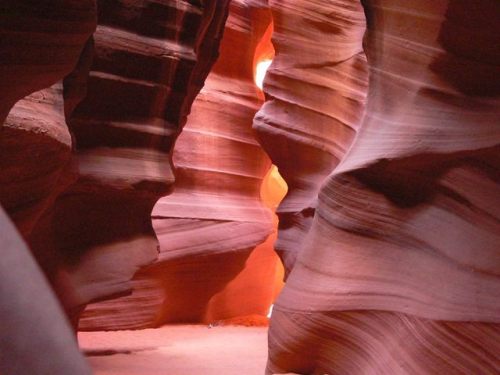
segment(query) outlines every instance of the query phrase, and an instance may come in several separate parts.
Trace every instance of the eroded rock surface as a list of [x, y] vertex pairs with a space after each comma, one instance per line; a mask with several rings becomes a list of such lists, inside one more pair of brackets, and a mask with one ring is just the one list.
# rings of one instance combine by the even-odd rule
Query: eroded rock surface
[[[203, 3], [160, 1], [98, 1], [98, 26], [93, 38], [94, 61], [91, 66], [82, 65], [79, 71], [67, 78], [65, 83], [74, 90], [66, 92], [68, 123], [74, 137], [76, 154], [74, 158], [76, 181], [58, 197], [54, 205], [39, 222], [31, 240], [35, 252], [41, 256], [58, 294], [72, 317], [76, 319], [86, 303], [129, 293], [131, 287], [130, 280], [140, 268], [155, 261], [158, 256], [158, 243], [151, 224], [151, 211], [156, 201], [169, 190], [175, 179], [170, 167], [170, 153], [172, 145], [185, 122], [191, 106], [217, 56], [218, 47], [227, 14], [227, 1], [208, 1]], [[85, 91], [78, 90], [87, 79]], [[76, 103], [81, 96], [81, 103]]]
[[367, 105], [358, 133], [351, 148], [338, 167], [323, 181], [314, 218], [283, 292], [275, 306], [271, 324], [269, 373], [292, 372], [322, 374], [374, 373], [379, 374], [439, 374], [443, 373], [496, 374], [500, 368], [499, 347], [500, 330], [499, 173], [500, 116], [498, 69], [500, 61], [498, 46], [493, 37], [500, 14], [500, 5], [493, 1], [481, 1], [471, 4], [464, 1], [428, 1], [363, 0], [368, 22], [365, 48], [370, 68], [370, 76]]
[[24, 237], [28, 237], [40, 216], [51, 205], [58, 191], [63, 190], [62, 177], [63, 170], [68, 167], [71, 156], [71, 136], [66, 125], [64, 114], [63, 93], [62, 83], [60, 82], [51, 87], [34, 93], [21, 100], [13, 107], [1, 129], [0, 146], [1, 150], [0, 167], [0, 201], [11, 217]]
[[[288, 282], [274, 309], [270, 332], [268, 373], [327, 374], [498, 374], [500, 366], [499, 142], [500, 95], [498, 33], [499, 1], [423, 0], [347, 0], [329, 1], [269, 0], [274, 21], [276, 57], [265, 84], [267, 101], [255, 118], [254, 127], [263, 146], [288, 183], [289, 193], [279, 209], [280, 231], [277, 249], [287, 268]], [[252, 81], [259, 41], [270, 23], [266, 0], [233, 0], [220, 58], [196, 102], [172, 158], [172, 146], [214, 62], [228, 10], [228, 1], [99, 0], [99, 25], [93, 39], [88, 39], [95, 26], [95, 1], [21, 1], [0, 3], [0, 201], [32, 248], [66, 310], [76, 321], [86, 303], [114, 299], [89, 305], [80, 324], [82, 329], [142, 328], [169, 322], [213, 322], [249, 314], [248, 321], [264, 315], [275, 294], [276, 257], [269, 251], [274, 218], [263, 203], [260, 187], [271, 162], [253, 138], [249, 124], [264, 99]], [[84, 374], [89, 372], [71, 337], [69, 325], [29, 251], [2, 211], [0, 215], [0, 242], [4, 251], [0, 267], [0, 321], [6, 325], [0, 336], [0, 373]], [[175, 183], [169, 158], [177, 165], [177, 191], [157, 202]]]
[[274, 230], [272, 213], [262, 202], [260, 192], [263, 179], [270, 167], [270, 161], [255, 139], [252, 130], [252, 119], [263, 102], [262, 95], [254, 82], [254, 60], [257, 47], [270, 23], [270, 14], [265, 1], [233, 1], [221, 46], [220, 57], [193, 105], [188, 121], [176, 143], [173, 155], [176, 179], [175, 190], [156, 204], [152, 212], [153, 224], [160, 243], [160, 258], [150, 267], [137, 274], [133, 282], [134, 290], [130, 297], [89, 306], [80, 325], [80, 329], [111, 328], [132, 328], [153, 326], [168, 322], [213, 322], [223, 319], [249, 315], [259, 315], [264, 319], [275, 296], [277, 260], [272, 251], [272, 241], [265, 241]]
[[63, 172], [68, 166], [71, 148], [71, 138], [65, 123], [65, 112], [64, 93], [72, 93], [72, 88], [62, 84], [62, 80], [73, 72], [88, 58], [87, 47], [91, 44], [90, 38], [96, 27], [96, 9], [94, 0], [76, 1], [65, 0], [49, 1], [24, 1], [5, 1], [0, 4], [0, 30], [2, 41], [0, 48], [0, 123], [1, 127], [0, 148], [0, 201], [24, 237], [28, 237], [40, 216], [51, 204], [67, 183], [64, 179]]
[[0, 6], [0, 202], [15, 223], [12, 223], [0, 206], [0, 247], [2, 251], [0, 265], [0, 372], [4, 374], [91, 374], [89, 369], [79, 351], [69, 325], [59, 304], [37, 263], [17, 230], [26, 238], [42, 213], [51, 203], [64, 184], [61, 178], [70, 158], [71, 139], [64, 121], [63, 88], [60, 81], [75, 68], [95, 26], [95, 0], [26, 1], [3, 1]]
[[28, 0], [17, 1], [7, 0], [0, 3], [0, 32], [2, 36], [0, 75], [0, 125], [14, 104], [18, 101], [31, 93], [48, 87], [65, 77], [73, 70], [80, 56], [84, 45], [95, 28], [96, 18], [95, 0], [42, 0], [38, 1]]
[[365, 18], [361, 4], [354, 1], [316, 1], [312, 2], [294, 1], [270, 1], [274, 23], [273, 43], [278, 51], [266, 77], [264, 89], [268, 99], [255, 118], [254, 127], [262, 144], [288, 185], [288, 194], [280, 205], [277, 212], [280, 220], [280, 232], [275, 246], [283, 261], [288, 274], [292, 268], [303, 240], [310, 227], [315, 210], [318, 191], [322, 183], [342, 158], [349, 147], [357, 131], [364, 107], [367, 83], [367, 66], [365, 54], [362, 50], [362, 40], [365, 29]]

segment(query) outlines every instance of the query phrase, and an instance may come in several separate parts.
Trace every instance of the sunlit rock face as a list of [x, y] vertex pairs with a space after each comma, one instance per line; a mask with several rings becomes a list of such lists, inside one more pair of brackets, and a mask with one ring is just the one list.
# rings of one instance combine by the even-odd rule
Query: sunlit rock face
[[[62, 301], [74, 319], [87, 302], [128, 294], [131, 288], [130, 280], [140, 268], [155, 261], [158, 256], [158, 243], [153, 230], [150, 215], [155, 202], [169, 190], [174, 181], [169, 161], [172, 144], [184, 124], [191, 106], [218, 54], [218, 47], [227, 15], [228, 1], [185, 2], [116, 0], [112, 1], [98, 1], [98, 26], [94, 35], [93, 62], [67, 78], [68, 85], [74, 88], [67, 96], [67, 120], [75, 141], [75, 154], [73, 165], [77, 180], [59, 196], [54, 205], [39, 222], [31, 237], [32, 248], [38, 254]], [[84, 99], [78, 104], [79, 96]]]
[[367, 85], [367, 75], [366, 58], [362, 50], [362, 40], [365, 29], [365, 17], [361, 5], [353, 1], [317, 1], [313, 2], [291, 1], [270, 1], [274, 23], [273, 43], [277, 52], [266, 78], [264, 87], [268, 100], [254, 119], [254, 127], [262, 144], [288, 185], [288, 193], [278, 209], [280, 230], [276, 248], [284, 263], [287, 273], [292, 269], [303, 240], [310, 227], [315, 210], [318, 191], [323, 181], [343, 157], [355, 136], [363, 112]]
[[88, 306], [80, 323], [80, 329], [115, 328], [136, 328], [158, 325], [162, 323], [195, 322], [209, 323], [237, 317], [244, 323], [247, 316], [250, 324], [264, 322], [280, 281], [275, 279], [279, 261], [272, 249], [273, 238], [268, 238], [274, 230], [275, 224], [272, 213], [261, 198], [261, 184], [272, 163], [253, 136], [252, 119], [263, 102], [262, 94], [254, 81], [255, 60], [268, 54], [260, 42], [271, 23], [270, 13], [265, 1], [232, 1], [221, 46], [220, 56], [194, 103], [186, 125], [176, 143], [173, 155], [176, 179], [174, 191], [156, 204], [152, 213], [154, 228], [160, 243], [160, 254], [157, 262], [137, 274], [133, 281], [134, 289], [131, 296]]
[[[499, 197], [500, 87], [498, 75], [500, 56], [495, 36], [500, 12], [500, 2], [431, 1], [363, 0], [368, 23], [365, 45], [370, 74], [367, 104], [355, 141], [339, 166], [322, 182], [316, 212], [309, 231], [302, 243], [295, 263], [283, 292], [275, 305], [271, 322], [268, 373], [335, 374], [496, 374], [500, 367], [500, 254]], [[359, 18], [340, 9], [329, 9], [351, 25]], [[300, 14], [309, 24], [305, 33], [316, 34], [314, 19]], [[348, 42], [359, 43], [357, 33], [339, 44], [340, 49]], [[300, 5], [300, 1], [289, 1], [289, 10]], [[349, 1], [350, 7], [360, 7], [356, 1]]]

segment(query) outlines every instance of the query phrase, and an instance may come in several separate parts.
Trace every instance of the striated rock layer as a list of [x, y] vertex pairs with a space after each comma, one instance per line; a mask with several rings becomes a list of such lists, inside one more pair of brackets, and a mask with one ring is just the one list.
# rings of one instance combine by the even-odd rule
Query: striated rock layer
[[[499, 198], [500, 90], [499, 73], [500, 53], [495, 35], [500, 15], [500, 4], [495, 1], [437, 1], [365, 0], [364, 5], [368, 23], [365, 46], [370, 68], [370, 78], [367, 105], [359, 131], [351, 148], [339, 166], [326, 178], [320, 190], [316, 213], [283, 292], [275, 306], [270, 333], [270, 356], [267, 373], [338, 374], [368, 373], [379, 374], [497, 374], [500, 370], [500, 251]], [[317, 33], [312, 26], [304, 32]]]
[[67, 121], [74, 136], [76, 147], [72, 173], [77, 174], [77, 180], [59, 196], [54, 205], [39, 222], [31, 237], [32, 246], [41, 260], [64, 305], [75, 320], [86, 303], [129, 293], [131, 288], [130, 280], [140, 268], [156, 260], [158, 243], [152, 227], [150, 213], [156, 201], [168, 191], [174, 180], [169, 161], [172, 144], [185, 122], [191, 106], [217, 56], [218, 47], [227, 14], [228, 1], [185, 2], [116, 0], [112, 1], [98, 1], [98, 26], [93, 38], [93, 64], [84, 63], [64, 82], [70, 89], [65, 91]]
[[[65, 124], [65, 110], [63, 102], [63, 85], [59, 81], [71, 74], [86, 56], [86, 45], [90, 44], [89, 38], [96, 28], [95, 0], [73, 1], [68, 0], [46, 1], [18, 1], [5, 1], [0, 4], [0, 33], [2, 41], [0, 50], [0, 202], [11, 216], [24, 238], [28, 236], [42, 213], [64, 187], [61, 177], [70, 159], [71, 138]], [[71, 86], [64, 84], [64, 92], [72, 92]], [[18, 100], [22, 100], [13, 108]]]
[[[254, 82], [254, 59], [258, 45], [270, 23], [270, 14], [264, 1], [240, 1], [232, 1], [221, 47], [221, 54], [194, 103], [188, 121], [176, 143], [173, 156], [176, 177], [175, 192], [157, 202], [153, 210], [153, 225], [160, 243], [160, 254], [157, 262], [137, 274], [133, 282], [134, 290], [131, 296], [112, 301], [90, 305], [83, 316], [79, 329], [114, 328], [135, 328], [159, 325], [166, 322], [208, 322], [235, 317], [258, 315], [264, 320], [276, 292], [276, 273], [278, 261], [272, 250], [272, 240], [266, 240], [274, 229], [272, 213], [263, 203], [260, 194], [263, 179], [270, 167], [270, 161], [253, 136], [252, 119], [262, 103], [262, 95]], [[258, 53], [265, 54], [265, 49], [261, 44]]]
[[5, 1], [0, 4], [0, 33], [2, 41], [0, 48], [0, 126], [0, 179], [0, 201], [24, 237], [27, 238], [41, 215], [70, 181], [70, 176], [66, 176], [72, 147], [71, 137], [65, 123], [66, 104], [62, 99], [75, 91], [72, 84], [59, 82], [64, 78], [72, 75], [89, 57], [90, 37], [96, 26], [95, 0], [77, 1], [62, 0], [54, 1], [24, 1]]
[[2, 38], [2, 43], [0, 47], [0, 107], [0, 124], [3, 123], [13, 105], [18, 101], [31, 93], [48, 87], [65, 77], [73, 70], [80, 56], [84, 45], [95, 28], [95, 0], [83, 0], [79, 1], [69, 0], [24, 0], [20, 1], [4, 0], [0, 5], [0, 31]]
[[9, 214], [23, 236], [27, 237], [46, 208], [52, 204], [55, 197], [63, 188], [61, 183], [63, 172], [70, 162], [72, 142], [71, 137], [65, 122], [62, 83], [60, 82], [51, 87], [36, 92], [19, 101], [12, 109], [1, 129], [0, 145], [1, 149], [0, 168], [0, 200], [3, 206]]
[[254, 127], [262, 144], [288, 185], [288, 193], [278, 209], [280, 231], [276, 247], [288, 274], [292, 268], [303, 239], [310, 227], [315, 210], [318, 191], [323, 181], [342, 158], [354, 138], [363, 112], [367, 82], [366, 58], [362, 50], [362, 40], [365, 29], [365, 18], [361, 4], [351, 1], [313, 1], [309, 2], [295, 1], [270, 1], [274, 23], [273, 43], [278, 52], [267, 74], [264, 89], [268, 100], [254, 119]]
[[44, 1], [1, 1], [0, 11], [0, 202], [15, 223], [10, 221], [0, 206], [0, 247], [1, 251], [0, 272], [0, 374], [90, 374], [90, 370], [79, 351], [69, 325], [41, 270], [13, 224], [20, 230], [22, 235], [27, 236], [44, 210], [49, 206], [64, 184], [61, 177], [70, 157], [71, 139], [64, 122], [63, 87], [59, 82], [74, 69], [82, 55], [82, 51], [95, 27], [95, 0], [74, 1], [68, 0]]

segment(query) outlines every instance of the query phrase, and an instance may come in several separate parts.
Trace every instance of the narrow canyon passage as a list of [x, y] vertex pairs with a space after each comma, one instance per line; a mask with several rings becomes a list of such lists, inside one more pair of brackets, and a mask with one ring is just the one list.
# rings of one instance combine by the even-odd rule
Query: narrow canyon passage
[[0, 375], [286, 375], [500, 375], [500, 0], [1, 0], [0, 5]]
[[104, 329], [134, 329], [160, 326], [164, 324], [191, 323], [209, 324], [218, 321], [236, 319], [267, 323], [267, 314], [282, 285], [282, 266], [273, 249], [277, 230], [277, 221], [273, 213], [286, 192], [286, 185], [256, 139], [252, 130], [253, 118], [265, 100], [258, 81], [263, 79], [262, 61], [268, 62], [273, 57], [274, 51], [271, 41], [272, 27], [271, 16], [265, 2], [248, 3], [235, 1], [231, 3], [217, 59], [192, 105], [189, 116], [176, 140], [172, 154], [174, 182], [173, 191], [156, 202], [151, 213], [153, 229], [159, 242], [158, 258], [135, 274], [131, 281], [132, 293], [126, 296], [89, 304], [80, 317], [79, 329], [84, 331]]
[[250, 4], [244, 1], [234, 1], [230, 7], [218, 58], [193, 104], [188, 118], [173, 148], [172, 162], [175, 179], [173, 192], [158, 201], [152, 211], [153, 226], [160, 244], [159, 259], [133, 276], [131, 295], [87, 305], [80, 318], [78, 341], [95, 374], [230, 374], [236, 373], [262, 374], [267, 362], [267, 334], [272, 305], [283, 285], [284, 269], [273, 248], [277, 235], [278, 220], [275, 211], [287, 192], [287, 185], [258, 143], [252, 131], [253, 117], [264, 102], [263, 81], [274, 56], [274, 49], [271, 42], [272, 28], [270, 13], [264, 2]]

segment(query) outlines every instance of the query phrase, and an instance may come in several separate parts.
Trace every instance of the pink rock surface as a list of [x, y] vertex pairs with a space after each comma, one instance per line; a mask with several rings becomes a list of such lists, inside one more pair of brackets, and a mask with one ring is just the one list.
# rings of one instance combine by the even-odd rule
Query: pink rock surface
[[300, 1], [270, 1], [274, 24], [273, 44], [278, 51], [266, 77], [264, 90], [268, 99], [255, 118], [254, 127], [263, 146], [279, 169], [288, 186], [288, 193], [277, 211], [280, 221], [280, 233], [276, 245], [276, 249], [284, 262], [287, 273], [292, 269], [303, 240], [310, 227], [315, 210], [318, 191], [323, 181], [343, 157], [355, 136], [363, 112], [367, 85], [367, 63], [362, 47], [362, 40], [365, 29], [365, 18], [361, 4], [354, 1], [338, 1], [333, 4], [329, 1], [304, 2]]
[[55, 198], [67, 185], [72, 178], [67, 175], [72, 143], [65, 121], [66, 108], [62, 98], [73, 91], [71, 87], [61, 81], [73, 73], [88, 57], [89, 38], [96, 28], [96, 9], [94, 0], [76, 1], [65, 0], [51, 1], [24, 1], [3, 1], [0, 19], [0, 30], [2, 41], [0, 48], [0, 123], [2, 135], [0, 139], [0, 202], [11, 217], [23, 236], [27, 239], [39, 218], [52, 203]]
[[[13, 108], [3, 124], [0, 142], [1, 153], [0, 164], [0, 192], [1, 202], [24, 237], [28, 236], [45, 209], [51, 205], [57, 193], [64, 189], [62, 172], [69, 165], [71, 154], [71, 136], [65, 123], [62, 82], [51, 87], [34, 93], [19, 101]], [[40, 160], [44, 161], [41, 165]]]
[[173, 193], [159, 200], [152, 212], [154, 228], [160, 243], [159, 259], [150, 267], [137, 274], [133, 282], [134, 288], [132, 295], [113, 301], [91, 305], [86, 309], [79, 329], [120, 329], [156, 326], [168, 322], [209, 322], [241, 316], [254, 315], [266, 316], [280, 284], [276, 279], [278, 261], [272, 250], [272, 239], [268, 239], [275, 226], [272, 213], [265, 205], [261, 197], [261, 185], [271, 163], [254, 137], [252, 130], [252, 119], [263, 102], [261, 93], [254, 83], [255, 56], [259, 44], [270, 22], [270, 13], [264, 1], [233, 1], [221, 45], [220, 56], [193, 106], [187, 122], [175, 145], [173, 157], [176, 179]]
[[[61, 176], [69, 160], [71, 139], [64, 122], [63, 89], [59, 82], [75, 68], [85, 44], [95, 28], [95, 0], [75, 1], [66, 0], [54, 1], [2, 1], [0, 8], [0, 203], [15, 222], [11, 222], [0, 206], [0, 246], [1, 250], [0, 273], [0, 374], [90, 374], [90, 370], [79, 352], [70, 327], [57, 300], [27, 246], [16, 229], [14, 223], [24, 236], [28, 235], [39, 217], [50, 204], [63, 184]], [[29, 96], [16, 104], [21, 98]]]
[[366, 109], [354, 143], [338, 167], [323, 181], [314, 218], [283, 292], [275, 306], [270, 332], [270, 357], [267, 373], [291, 371], [302, 373], [347, 373], [440, 374], [444, 373], [497, 374], [500, 367], [499, 348], [500, 299], [499, 224], [498, 145], [500, 140], [498, 87], [498, 48], [492, 37], [500, 11], [498, 2], [480, 1], [471, 6], [462, 1], [406, 2], [394, 0], [363, 1], [368, 22], [365, 47], [370, 68], [370, 80]]
[[[81, 330], [141, 328], [172, 322], [266, 324], [264, 317], [280, 286], [277, 258], [271, 250], [275, 220], [266, 204], [265, 179], [272, 160], [288, 183], [289, 192], [278, 209], [280, 227], [276, 248], [286, 267], [287, 283], [275, 306], [269, 334], [268, 374], [498, 374], [500, 370], [500, 220], [499, 161], [500, 125], [498, 24], [500, 6], [497, 0], [422, 0], [410, 2], [401, 0], [232, 0], [219, 60], [213, 69], [230, 1], [99, 0], [99, 26], [92, 40], [96, 9], [93, 1], [21, 1], [0, 4], [0, 202], [36, 255], [38, 265], [9, 220], [0, 210], [0, 326], [0, 373], [85, 374], [89, 371], [71, 336], [69, 324], [41, 272], [41, 265], [74, 325], [89, 302], [80, 325]], [[172, 361], [170, 370], [188, 373], [236, 371], [238, 363], [212, 356], [214, 350], [237, 346], [231, 335], [148, 352], [134, 363], [126, 353], [92, 360], [98, 371], [113, 373], [159, 371], [168, 352], [197, 358], [200, 362]], [[265, 83], [266, 102], [252, 121], [262, 149], [251, 130], [252, 119], [265, 99], [253, 82], [256, 61], [270, 53], [261, 42], [268, 30], [270, 13], [274, 20], [274, 42], [277, 54]], [[260, 345], [258, 359], [239, 371], [248, 374], [263, 366]], [[142, 342], [139, 333], [111, 337]], [[158, 201], [175, 184], [175, 193]], [[141, 332], [156, 337], [164, 330]], [[175, 179], [170, 158], [178, 169]], [[242, 356], [242, 346], [231, 355]], [[111, 339], [114, 351], [122, 348]], [[184, 333], [198, 339], [197, 332]]]
[[[74, 321], [87, 303], [126, 294], [131, 290], [131, 279], [139, 269], [153, 262], [158, 256], [158, 243], [152, 227], [150, 214], [155, 202], [170, 189], [174, 179], [170, 166], [170, 149], [184, 123], [192, 102], [199, 91], [217, 55], [217, 50], [227, 13], [227, 1], [207, 1], [203, 5], [196, 3], [161, 1], [98, 1], [98, 26], [93, 38], [93, 63], [83, 62], [74, 73], [64, 81], [70, 89], [65, 94], [68, 123], [75, 140], [74, 172], [78, 175], [76, 181], [59, 196], [53, 206], [38, 223], [31, 239], [32, 247], [47, 265], [47, 272], [58, 294]], [[46, 261], [47, 256], [51, 256], [52, 262]]]
[[90, 374], [91, 372], [79, 350], [69, 324], [57, 300], [39, 267], [34, 260], [28, 248], [1, 207], [0, 208], [0, 247], [2, 251], [0, 265], [0, 372], [5, 375], [30, 374], [51, 374], [58, 375], [73, 374], [77, 375]]
[[42, 0], [38, 1], [28, 0], [6, 0], [1, 3], [0, 24], [0, 31], [2, 35], [0, 75], [0, 125], [4, 122], [5, 118], [12, 107], [16, 102], [33, 92], [49, 87], [69, 74], [74, 68], [80, 56], [84, 45], [95, 28], [96, 17], [95, 0]]

